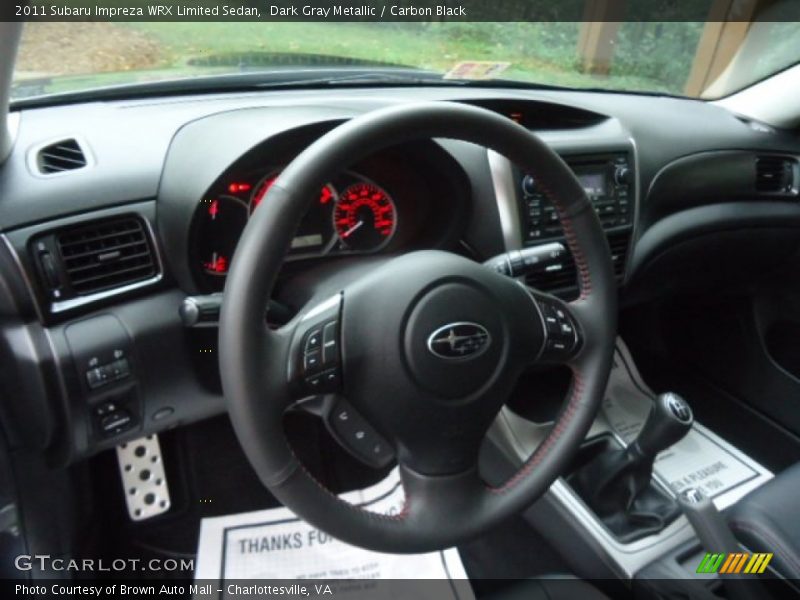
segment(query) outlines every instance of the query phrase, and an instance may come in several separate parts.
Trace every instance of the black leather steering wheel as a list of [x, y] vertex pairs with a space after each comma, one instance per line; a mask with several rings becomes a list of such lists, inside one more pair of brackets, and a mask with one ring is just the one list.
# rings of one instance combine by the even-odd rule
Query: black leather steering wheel
[[[390, 107], [357, 117], [322, 136], [285, 168], [247, 225], [236, 251], [226, 283], [220, 326], [220, 362], [223, 386], [235, 432], [259, 477], [277, 499], [312, 524], [349, 543], [383, 552], [424, 552], [451, 546], [483, 533], [503, 519], [526, 508], [552, 485], [584, 438], [596, 414], [610, 369], [616, 325], [616, 287], [606, 236], [582, 188], [566, 164], [536, 136], [507, 118], [483, 109], [455, 103], [439, 102]], [[264, 324], [265, 307], [297, 226], [321, 187], [345, 167], [384, 147], [419, 138], [450, 138], [475, 143], [495, 150], [533, 176], [559, 213], [566, 240], [578, 269], [580, 299], [568, 304], [467, 259], [441, 251], [416, 251], [388, 260], [327, 299], [304, 308], [296, 318], [276, 331]], [[405, 507], [396, 515], [380, 515], [342, 501], [307, 472], [289, 446], [281, 424], [285, 410], [300, 399], [327, 393], [323, 413], [337, 433], [377, 466], [398, 460], [405, 494]], [[573, 370], [572, 390], [548, 436], [515, 475], [498, 488], [483, 483], [477, 470], [480, 443], [524, 368], [536, 362], [563, 363]]]

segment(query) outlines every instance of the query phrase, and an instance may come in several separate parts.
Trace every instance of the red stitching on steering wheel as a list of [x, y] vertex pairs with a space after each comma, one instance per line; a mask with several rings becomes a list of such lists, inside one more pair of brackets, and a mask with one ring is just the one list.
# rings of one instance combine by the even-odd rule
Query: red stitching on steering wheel
[[580, 372], [572, 367], [574, 379], [570, 399], [561, 415], [547, 437], [537, 448], [531, 456], [515, 475], [514, 475], [500, 487], [487, 487], [491, 493], [503, 493], [511, 489], [531, 473], [534, 468], [539, 465], [550, 452], [561, 437], [574, 417], [584, 390], [584, 384]]
[[296, 455], [287, 441], [287, 445], [294, 456], [297, 463], [307, 477], [330, 497], [347, 508], [363, 514], [368, 517], [385, 520], [400, 521], [404, 520], [410, 513], [410, 498], [400, 480], [404, 495], [404, 502], [401, 511], [394, 515], [370, 511], [346, 501], [342, 499], [331, 491], [323, 484], [310, 472]]
[[571, 217], [568, 216], [562, 202], [537, 178], [539, 187], [554, 205], [559, 214], [565, 238], [569, 247], [578, 270], [580, 281], [579, 285], [580, 291], [580, 296], [578, 300], [584, 300], [592, 293], [592, 284], [588, 265], [584, 254], [578, 242], [577, 237], [574, 231]]

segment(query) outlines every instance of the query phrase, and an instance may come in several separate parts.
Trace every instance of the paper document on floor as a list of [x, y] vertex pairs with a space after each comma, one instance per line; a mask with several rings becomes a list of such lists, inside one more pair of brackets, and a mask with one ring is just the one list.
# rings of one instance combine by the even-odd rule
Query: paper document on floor
[[[283, 507], [247, 513], [202, 519], [195, 574], [196, 580], [214, 580], [218, 581], [311, 579], [316, 580], [359, 579], [384, 580], [442, 580], [450, 584], [430, 586], [431, 598], [450, 598], [468, 600], [474, 598], [461, 560], [455, 548], [433, 553], [406, 555], [376, 553], [344, 543], [303, 521], [288, 509]], [[401, 511], [404, 499], [398, 472], [396, 468], [386, 479], [366, 489], [342, 495], [342, 499], [376, 513], [393, 514]], [[358, 586], [350, 585], [345, 589], [336, 590], [336, 598], [375, 598], [375, 590], [366, 585]], [[427, 588], [415, 589], [416, 597]]]
[[[728, 506], [746, 493], [772, 477], [771, 473], [696, 421], [692, 428], [685, 437], [658, 455], [654, 465], [655, 474], [676, 493], [690, 487], [699, 488], [706, 496], [724, 501], [718, 503], [718, 507]], [[602, 407], [602, 412], [611, 430], [627, 444], [631, 443], [639, 433], [648, 415], [655, 394], [645, 386], [624, 345], [618, 340], [618, 347]]]

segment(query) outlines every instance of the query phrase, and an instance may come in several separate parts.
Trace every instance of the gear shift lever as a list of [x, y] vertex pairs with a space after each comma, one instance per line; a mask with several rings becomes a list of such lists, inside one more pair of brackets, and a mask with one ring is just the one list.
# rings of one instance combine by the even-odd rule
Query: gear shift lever
[[675, 501], [652, 485], [653, 464], [658, 453], [668, 448], [684, 437], [693, 424], [692, 412], [686, 401], [676, 394], [669, 391], [657, 397], [645, 422], [636, 439], [626, 448], [615, 449], [604, 452], [579, 470], [570, 478], [570, 482], [578, 493], [615, 534], [626, 542], [662, 530], [680, 511]]
[[644, 457], [653, 458], [660, 452], [668, 448], [683, 438], [688, 432], [694, 422], [692, 410], [683, 398], [672, 392], [667, 392], [658, 396], [638, 436], [628, 449], [638, 452]]

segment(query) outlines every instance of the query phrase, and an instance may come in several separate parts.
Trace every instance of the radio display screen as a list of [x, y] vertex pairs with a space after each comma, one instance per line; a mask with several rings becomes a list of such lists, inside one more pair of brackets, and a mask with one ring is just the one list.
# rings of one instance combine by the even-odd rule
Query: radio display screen
[[576, 174], [586, 194], [591, 198], [598, 198], [606, 195], [606, 176], [602, 173], [587, 173], [583, 174]]

